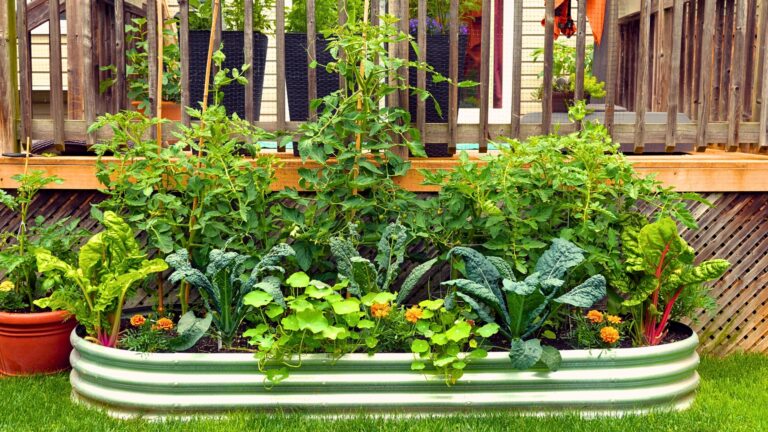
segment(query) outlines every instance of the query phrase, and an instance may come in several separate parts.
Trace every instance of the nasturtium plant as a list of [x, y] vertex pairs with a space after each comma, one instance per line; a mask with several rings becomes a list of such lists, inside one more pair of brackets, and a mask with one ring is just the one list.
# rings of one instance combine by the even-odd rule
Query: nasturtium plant
[[[406, 319], [413, 322], [415, 333], [410, 349], [415, 358], [411, 365], [412, 370], [428, 372], [429, 371], [442, 375], [447, 384], [453, 384], [462, 377], [465, 369], [471, 361], [487, 357], [488, 350], [486, 340], [499, 332], [499, 326], [495, 323], [488, 323], [482, 326], [478, 327], [474, 321], [466, 318], [468, 312], [455, 307], [451, 310], [447, 310], [442, 299], [423, 301], [406, 311]], [[427, 369], [430, 364], [432, 369]]]
[[573, 279], [566, 274], [583, 262], [585, 252], [572, 243], [562, 239], [555, 239], [536, 264], [532, 273], [522, 280], [516, 280], [511, 265], [496, 257], [487, 257], [472, 249], [463, 247], [454, 248], [449, 255], [464, 262], [463, 272], [465, 277], [444, 282], [443, 286], [452, 289], [445, 300], [451, 307], [457, 300], [468, 305], [481, 321], [498, 324], [501, 333], [510, 340], [509, 356], [513, 367], [519, 369], [528, 369], [540, 362], [550, 370], [558, 370], [561, 359], [558, 350], [550, 346], [542, 346], [537, 333], [559, 306], [564, 304], [580, 308], [588, 308], [606, 295], [605, 278], [601, 275], [594, 275], [575, 287], [569, 286]]

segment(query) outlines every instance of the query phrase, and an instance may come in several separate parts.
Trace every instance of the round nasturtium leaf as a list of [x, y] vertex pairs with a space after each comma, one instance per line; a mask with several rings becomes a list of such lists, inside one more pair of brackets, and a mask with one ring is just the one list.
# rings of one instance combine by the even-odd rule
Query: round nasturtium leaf
[[290, 286], [294, 288], [304, 288], [308, 286], [310, 282], [310, 278], [306, 273], [302, 272], [296, 272], [291, 275], [286, 281], [285, 283]]
[[426, 352], [428, 351], [430, 347], [428, 342], [424, 340], [419, 339], [412, 341], [411, 347], [411, 351], [414, 353], [421, 353]]
[[254, 290], [249, 293], [244, 297], [243, 302], [247, 305], [255, 307], [261, 307], [266, 305], [272, 302], [273, 298], [270, 294], [260, 290]]

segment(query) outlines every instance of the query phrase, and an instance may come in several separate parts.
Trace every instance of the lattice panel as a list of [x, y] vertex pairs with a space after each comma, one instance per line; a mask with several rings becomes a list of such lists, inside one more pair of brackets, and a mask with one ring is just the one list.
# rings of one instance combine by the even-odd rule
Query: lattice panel
[[[738, 351], [768, 352], [768, 194], [754, 193], [729, 193], [724, 194], [710, 194], [706, 196], [714, 205], [713, 209], [698, 203], [691, 208], [701, 227], [698, 231], [684, 233], [685, 238], [698, 252], [701, 260], [717, 257], [731, 260], [732, 266], [724, 277], [713, 285], [712, 293], [717, 300], [718, 308], [712, 315], [701, 313], [692, 325], [702, 340], [701, 352], [724, 355]], [[42, 191], [32, 205], [31, 216], [41, 215], [56, 219], [67, 217], [80, 218], [82, 227], [93, 230], [99, 227], [89, 216], [90, 207], [104, 198], [96, 191]], [[0, 211], [0, 231], [16, 230], [18, 225], [18, 216], [3, 207]], [[154, 304], [154, 300], [142, 290], [140, 295], [128, 304], [128, 308], [145, 307]], [[439, 279], [445, 276], [440, 269], [436, 269], [431, 280], [433, 293]], [[419, 247], [411, 250], [412, 255], [427, 258], [428, 252]], [[166, 297], [168, 303], [176, 302], [176, 293], [172, 290]], [[409, 268], [416, 263], [408, 263]]]

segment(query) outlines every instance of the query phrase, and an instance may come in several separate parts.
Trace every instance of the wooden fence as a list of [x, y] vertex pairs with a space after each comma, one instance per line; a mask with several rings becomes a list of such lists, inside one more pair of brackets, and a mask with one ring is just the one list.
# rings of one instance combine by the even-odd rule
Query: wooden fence
[[[604, 30], [607, 93], [603, 111], [597, 116], [626, 150], [639, 153], [649, 150], [673, 152], [680, 149], [679, 143], [693, 143], [702, 152], [708, 144], [725, 144], [728, 150], [768, 150], [768, 104], [761, 102], [768, 98], [768, 71], [766, 33], [768, 26], [768, 0], [642, 0], [639, 17], [618, 22], [618, 0], [609, 1]], [[158, 23], [162, 13], [158, 0], [34, 0], [16, 0], [16, 20], [8, 14], [12, 0], [0, 0], [0, 144], [5, 152], [17, 149], [18, 141], [52, 139], [61, 148], [69, 139], [91, 142], [98, 137], [86, 134], [86, 127], [101, 113], [126, 108], [124, 26], [132, 16], [145, 15], [148, 19], [148, 58], [156, 58], [158, 47]], [[455, 152], [457, 142], [478, 142], [481, 153], [488, 150], [488, 142], [498, 136], [522, 137], [554, 131], [565, 134], [577, 128], [552, 112], [552, 86], [544, 85], [541, 114], [534, 123], [521, 120], [521, 73], [523, 0], [514, 0], [503, 5], [514, 8], [513, 45], [507, 53], [513, 57], [512, 82], [503, 86], [512, 96], [510, 121], [499, 124], [489, 122], [491, 31], [491, 20], [482, 20], [479, 119], [477, 124], [458, 124], [458, 88], [451, 89], [446, 124], [425, 122], [425, 105], [419, 101], [415, 121], [426, 143], [448, 143], [450, 152]], [[50, 21], [51, 119], [33, 118], [29, 31], [46, 20]], [[268, 130], [295, 130], [298, 123], [285, 120], [285, 27], [284, 0], [276, 0], [277, 88], [277, 121], [254, 123]], [[546, 4], [544, 26], [544, 82], [552, 82], [554, 10], [556, 0], [541, 0]], [[579, 2], [578, 10], [576, 98], [583, 98], [586, 2]], [[458, 79], [458, 56], [459, 0], [450, 0], [450, 79]], [[383, 10], [400, 17], [403, 30], [408, 31], [409, 0], [371, 0], [373, 22]], [[61, 77], [61, 30], [58, 23], [62, 9], [67, 13], [68, 87], [65, 111]], [[189, 1], [180, 0], [180, 47], [183, 65], [189, 57]], [[98, 94], [101, 66], [116, 65], [116, 82], [112, 97]], [[307, 0], [308, 57], [315, 58], [315, 0]], [[150, 105], [156, 113], [157, 66], [149, 62]], [[190, 106], [189, 72], [182, 68], [182, 105]], [[408, 107], [408, 95], [401, 93], [388, 98], [387, 104]], [[308, 98], [316, 96], [315, 69], [308, 69]], [[245, 59], [250, 63], [255, 56], [251, 37], [244, 37]], [[408, 57], [407, 42], [390, 46], [391, 54]], [[425, 20], [419, 20], [417, 40], [425, 53]], [[246, 98], [246, 119], [254, 120], [253, 99]], [[426, 17], [427, 0], [418, 0], [418, 17]], [[482, 0], [482, 16], [491, 16], [491, 0]], [[15, 58], [17, 53], [20, 67], [17, 100], [16, 96]], [[244, 0], [245, 16], [250, 18], [254, 0]], [[245, 19], [245, 35], [252, 34], [253, 20]], [[617, 103], [634, 111], [617, 114]], [[679, 112], [689, 115], [692, 121], [680, 121]], [[425, 76], [419, 76], [418, 87], [425, 88]], [[252, 94], [252, 78], [245, 93]]]

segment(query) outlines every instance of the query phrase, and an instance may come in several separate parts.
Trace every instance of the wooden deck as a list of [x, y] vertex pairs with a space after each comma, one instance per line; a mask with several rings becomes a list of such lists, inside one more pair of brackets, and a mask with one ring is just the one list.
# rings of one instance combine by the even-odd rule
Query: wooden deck
[[[768, 155], [735, 153], [711, 149], [704, 153], [668, 155], [629, 155], [629, 159], [641, 174], [656, 174], [658, 179], [680, 191], [709, 192], [768, 192]], [[41, 169], [65, 179], [63, 183], [51, 186], [52, 189], [76, 190], [99, 190], [100, 185], [95, 176], [95, 157], [35, 157], [30, 160], [30, 169]], [[418, 171], [422, 169], [432, 170], [449, 169], [457, 164], [457, 158], [433, 158], [431, 159], [412, 159], [412, 168], [407, 175], [396, 180], [406, 189], [416, 192], [434, 192], [438, 188], [422, 185], [423, 178]], [[311, 163], [304, 164], [300, 159], [285, 153], [274, 153], [284, 165], [278, 171], [277, 180], [273, 185], [274, 190], [290, 187], [298, 188], [298, 169], [302, 167], [317, 166]], [[23, 171], [25, 159], [0, 157], [0, 188], [16, 188], [16, 183], [10, 177]], [[481, 156], [477, 153], [470, 152], [472, 158], [479, 160]]]

